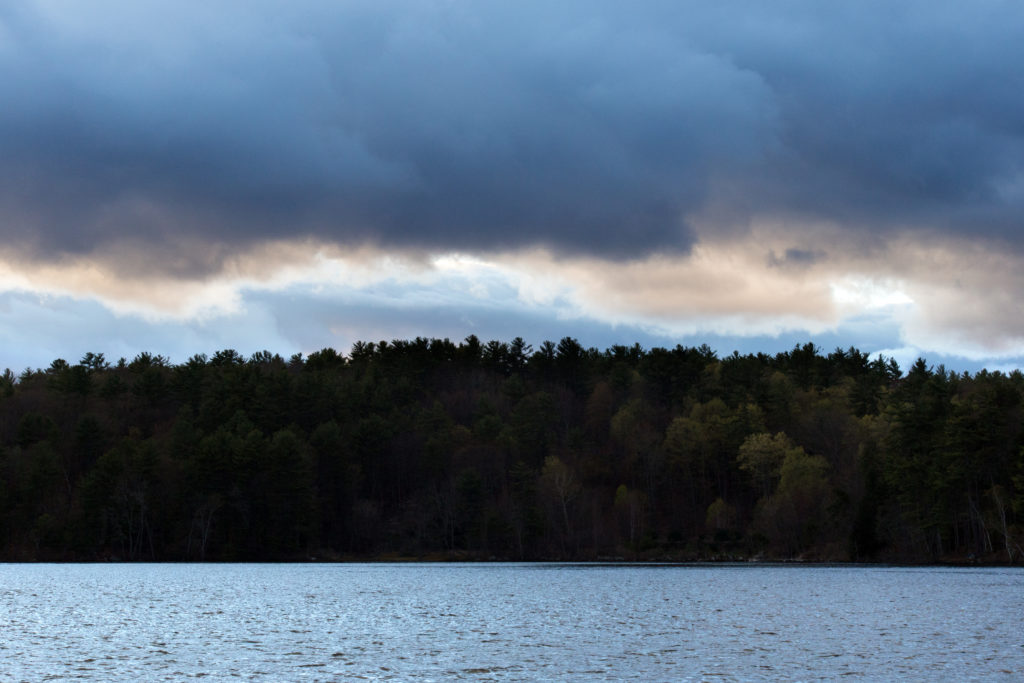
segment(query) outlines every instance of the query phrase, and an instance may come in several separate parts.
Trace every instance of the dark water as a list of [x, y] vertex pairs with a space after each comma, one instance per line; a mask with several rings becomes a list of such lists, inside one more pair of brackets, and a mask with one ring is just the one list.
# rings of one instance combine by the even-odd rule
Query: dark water
[[0, 565], [0, 680], [179, 680], [193, 678], [281, 681], [412, 680], [632, 680], [655, 681], [720, 680], [1024, 680], [1024, 569], [996, 569], [767, 566], [670, 567], [550, 565], [134, 565]]

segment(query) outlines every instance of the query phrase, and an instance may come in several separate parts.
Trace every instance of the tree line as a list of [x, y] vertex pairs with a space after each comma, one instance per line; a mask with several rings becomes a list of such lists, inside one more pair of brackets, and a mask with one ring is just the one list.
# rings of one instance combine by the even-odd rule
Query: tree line
[[0, 558], [7, 560], [274, 560], [387, 558], [704, 560], [765, 558], [843, 561], [1018, 561], [1024, 552], [1024, 374], [985, 371], [957, 374], [920, 359], [904, 373], [893, 359], [875, 358], [853, 348], [826, 353], [809, 343], [781, 353], [719, 356], [709, 346], [642, 349], [639, 345], [586, 348], [570, 337], [534, 348], [520, 339], [484, 342], [472, 336], [460, 342], [423, 338], [355, 344], [347, 356], [329, 348], [288, 358], [265, 351], [246, 357], [230, 349], [192, 357], [179, 365], [151, 352], [110, 363], [102, 353], [87, 352], [75, 365], [58, 358], [47, 368], [0, 376]]

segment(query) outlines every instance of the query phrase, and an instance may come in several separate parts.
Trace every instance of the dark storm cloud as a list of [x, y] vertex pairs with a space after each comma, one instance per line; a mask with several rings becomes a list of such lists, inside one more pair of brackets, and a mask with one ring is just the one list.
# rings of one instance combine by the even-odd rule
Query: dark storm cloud
[[[788, 216], [860, 226], [917, 226], [1000, 236], [1016, 232], [1024, 202], [1024, 11], [1015, 3], [834, 2], [604, 3], [386, 2], [206, 3], [25, 3], [0, 10], [0, 228], [6, 242], [44, 254], [93, 252], [119, 241], [159, 250], [197, 242], [223, 245], [297, 235], [415, 247], [499, 248], [542, 243], [560, 250], [622, 255], [688, 247], [694, 236], [686, 218], [719, 208], [739, 223], [755, 215]], [[215, 251], [181, 255], [182, 269], [216, 267]]]
[[985, 2], [969, 7], [955, 3], [898, 2], [894, 3], [806, 3], [811, 10], [774, 19], [763, 13], [753, 28], [718, 31], [727, 24], [723, 14], [707, 19], [709, 50], [730, 49], [739, 65], [757, 71], [770, 86], [780, 109], [780, 151], [763, 175], [751, 182], [757, 207], [804, 212], [831, 220], [886, 225], [928, 226], [1011, 236], [1018, 228], [1024, 201], [1024, 73], [1017, 66], [1024, 55], [1024, 9], [1010, 2]]
[[810, 266], [827, 259], [827, 255], [824, 251], [789, 248], [784, 251], [781, 257], [775, 253], [771, 253], [768, 258], [768, 265], [774, 267], [795, 267]]

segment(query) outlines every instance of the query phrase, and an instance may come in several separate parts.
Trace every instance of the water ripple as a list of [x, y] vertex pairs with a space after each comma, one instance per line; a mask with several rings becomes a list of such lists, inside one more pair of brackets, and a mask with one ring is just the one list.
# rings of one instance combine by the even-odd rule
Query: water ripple
[[0, 565], [0, 658], [5, 663], [0, 680], [176, 680], [196, 678], [278, 681], [429, 680], [829, 680], [841, 677], [982, 680], [1024, 677], [1024, 639], [1018, 625], [1024, 610], [1024, 570], [845, 567], [685, 567], [546, 565]]

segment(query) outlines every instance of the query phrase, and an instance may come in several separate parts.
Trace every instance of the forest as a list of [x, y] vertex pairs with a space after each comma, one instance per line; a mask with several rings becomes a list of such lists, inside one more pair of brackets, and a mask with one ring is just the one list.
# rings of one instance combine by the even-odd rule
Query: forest
[[809, 343], [778, 354], [719, 355], [707, 346], [643, 349], [640, 345], [587, 348], [571, 337], [533, 347], [522, 340], [484, 342], [472, 336], [460, 342], [423, 338], [354, 344], [347, 356], [331, 348], [286, 359], [265, 350], [247, 358], [232, 349], [194, 356], [179, 365], [151, 352], [109, 362], [102, 353], [88, 352], [75, 364], [55, 359], [49, 367], [0, 376], [0, 559], [7, 561], [611, 560], [668, 561], [781, 560], [877, 562], [1014, 563], [1024, 555], [1024, 374], [985, 371], [957, 374], [920, 359], [904, 373], [895, 361], [851, 349], [826, 352]]

